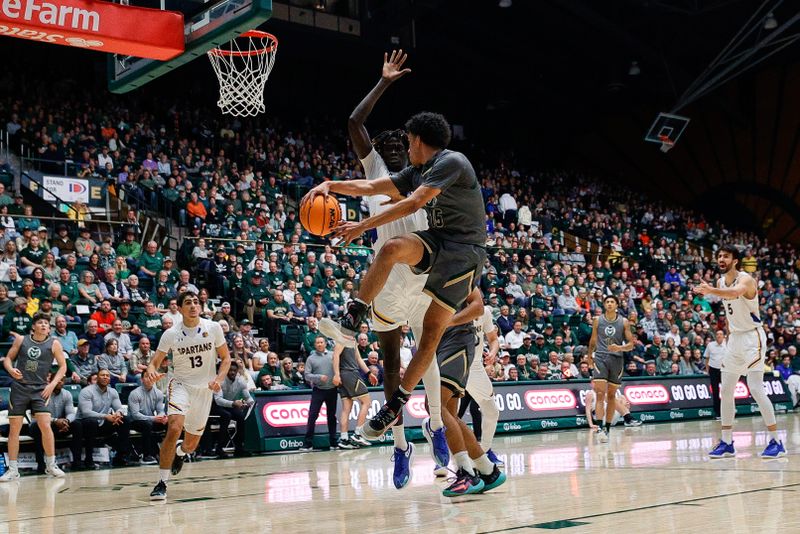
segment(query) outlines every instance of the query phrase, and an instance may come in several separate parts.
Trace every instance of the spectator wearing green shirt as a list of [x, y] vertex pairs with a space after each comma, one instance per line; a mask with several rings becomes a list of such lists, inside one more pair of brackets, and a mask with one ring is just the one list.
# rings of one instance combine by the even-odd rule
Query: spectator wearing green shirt
[[117, 256], [124, 256], [129, 269], [135, 270], [138, 260], [142, 253], [142, 248], [140, 243], [135, 238], [136, 236], [134, 228], [129, 228], [126, 233], [124, 241], [116, 248]]
[[81, 297], [78, 288], [77, 283], [72, 280], [70, 271], [66, 268], [62, 268], [60, 272], [59, 284], [60, 290], [59, 300], [66, 305], [75, 305]]
[[164, 260], [163, 256], [158, 249], [158, 244], [154, 241], [149, 241], [146, 248], [146, 252], [140, 256], [138, 278], [152, 279], [156, 277], [159, 270], [163, 269]]
[[344, 306], [344, 302], [341, 289], [338, 285], [337, 280], [333, 275], [327, 278], [327, 284], [323, 293], [323, 301], [330, 314], [334, 316], [337, 316]]
[[292, 316], [289, 305], [284, 299], [283, 291], [277, 289], [273, 294], [273, 298], [268, 304], [266, 309], [267, 319], [267, 327], [268, 337], [272, 340], [278, 340], [281, 326], [290, 324]]
[[244, 286], [245, 309], [248, 320], [253, 323], [256, 311], [261, 315], [265, 309], [269, 309], [270, 299], [269, 289], [262, 283], [263, 276], [261, 271], [253, 271], [250, 275], [250, 283]]
[[315, 295], [319, 288], [314, 285], [312, 276], [306, 275], [303, 279], [301, 286], [296, 290], [302, 295], [303, 299], [307, 305], [312, 303], [314, 294]]
[[49, 251], [41, 242], [39, 236], [35, 234], [32, 234], [30, 240], [29, 245], [22, 250], [19, 254], [20, 258], [20, 274], [27, 275], [31, 274], [34, 268], [41, 267], [45, 256]]
[[138, 318], [138, 325], [141, 331], [142, 335], [146, 336], [154, 345], [162, 332], [162, 317], [157, 311], [155, 303], [149, 300], [145, 304], [144, 312]]
[[19, 335], [23, 336], [30, 332], [32, 325], [32, 319], [27, 313], [27, 300], [23, 297], [16, 297], [14, 300], [14, 308], [3, 318], [2, 333], [2, 339], [8, 339]]

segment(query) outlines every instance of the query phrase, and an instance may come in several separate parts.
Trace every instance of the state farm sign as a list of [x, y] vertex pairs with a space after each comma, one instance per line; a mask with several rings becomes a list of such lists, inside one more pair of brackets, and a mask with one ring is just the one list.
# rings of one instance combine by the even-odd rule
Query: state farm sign
[[535, 411], [556, 410], [563, 409], [576, 408], [577, 404], [575, 393], [568, 389], [544, 389], [542, 390], [529, 390], [525, 392], [524, 396], [526, 404], [530, 410]]
[[646, 384], [642, 385], [633, 385], [625, 387], [624, 394], [630, 403], [634, 405], [651, 404], [665, 404], [670, 402], [670, 396], [668, 390], [662, 384]]
[[106, 52], [163, 60], [171, 59], [184, 51], [185, 45], [183, 34], [183, 17], [181, 13], [87, 0], [65, 0], [55, 3], [39, 0], [0, 0], [0, 35], [15, 37], [56, 44], [99, 49]]

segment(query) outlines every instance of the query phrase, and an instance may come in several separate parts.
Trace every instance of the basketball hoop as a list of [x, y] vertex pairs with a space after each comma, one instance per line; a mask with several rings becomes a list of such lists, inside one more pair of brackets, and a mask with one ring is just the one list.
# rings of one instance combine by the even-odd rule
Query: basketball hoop
[[228, 48], [213, 48], [207, 52], [220, 84], [220, 96], [217, 104], [223, 113], [238, 116], [254, 116], [265, 111], [264, 100], [264, 88], [275, 61], [279, 40], [273, 35], [262, 31], [252, 30], [229, 42]]
[[660, 142], [661, 140], [661, 145], [660, 150], [665, 153], [672, 149], [674, 146], [674, 141], [670, 139], [668, 135], [658, 135]]

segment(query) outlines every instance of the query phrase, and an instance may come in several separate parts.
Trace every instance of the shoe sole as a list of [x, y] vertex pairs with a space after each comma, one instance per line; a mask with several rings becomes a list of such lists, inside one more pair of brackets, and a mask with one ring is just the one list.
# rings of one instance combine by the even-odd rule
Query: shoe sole
[[165, 495], [163, 496], [150, 496], [150, 501], [165, 501], [167, 497]]
[[371, 445], [371, 443], [369, 441], [365, 440], [363, 442], [361, 441], [357, 441], [353, 440], [354, 442], [357, 446], [356, 448], [361, 447], [370, 447]]
[[449, 491], [445, 489], [442, 494], [447, 497], [456, 497], [474, 494], [483, 493], [485, 485], [481, 480], [480, 485], [474, 486], [467, 491], [463, 493], [447, 492]]
[[480, 493], [485, 493], [483, 492], [489, 491], [498, 487], [506, 482], [507, 478], [504, 472], [500, 472], [500, 475], [495, 481], [488, 485], [487, 486], [484, 480], [484, 487]]
[[337, 343], [349, 348], [356, 348], [357, 344], [355, 339], [347, 337], [341, 330], [339, 324], [328, 318], [324, 318], [319, 321], [318, 327], [319, 331], [325, 336], [332, 339]]
[[365, 424], [356, 428], [356, 432], [369, 441], [376, 441], [388, 431], [392, 427], [396, 424], [399, 419], [401, 414], [398, 414], [396, 418], [381, 432], [375, 435], [371, 434], [372, 430], [368, 423]]
[[731, 458], [735, 457], [735, 453], [725, 453], [721, 455], [713, 455], [709, 454], [709, 458], [714, 459], [718, 459]]
[[437, 477], [442, 478], [447, 476], [449, 472], [450, 471], [446, 469], [442, 470], [444, 471], [434, 470], [434, 475]]
[[64, 478], [66, 475], [66, 473], [62, 472], [59, 474], [50, 473], [46, 472], [45, 474], [50, 477], [52, 478], [59, 479]]
[[776, 455], [761, 455], [762, 458], [768, 460], [781, 458], [786, 456], [788, 454], [785, 452], [781, 452]]

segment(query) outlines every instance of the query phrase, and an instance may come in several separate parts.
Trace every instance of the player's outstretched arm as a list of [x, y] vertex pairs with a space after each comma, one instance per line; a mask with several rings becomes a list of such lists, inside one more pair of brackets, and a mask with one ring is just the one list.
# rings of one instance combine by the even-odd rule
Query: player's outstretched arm
[[597, 332], [599, 323], [599, 319], [595, 318], [593, 321], [593, 327], [591, 336], [588, 347], [587, 356], [587, 362], [592, 369], [594, 366], [593, 358], [596, 346], [597, 338]]
[[381, 78], [376, 85], [364, 98], [351, 113], [348, 122], [348, 131], [355, 152], [359, 159], [364, 159], [372, 149], [372, 144], [365, 123], [377, 102], [389, 86], [395, 81], [411, 71], [410, 69], [401, 69], [408, 56], [402, 50], [393, 50], [390, 57], [385, 53]]
[[158, 372], [164, 359], [167, 355], [167, 352], [157, 348], [155, 355], [152, 359], [145, 372], [145, 376], [154, 383], [161, 379], [163, 376], [163, 374]]
[[[334, 374], [333, 381], [334, 386], [338, 386], [341, 384], [340, 369], [340, 365], [341, 355], [344, 349], [344, 346], [336, 342], [332, 355], [333, 367]], [[361, 357], [356, 359], [361, 360]]]
[[327, 197], [329, 194], [334, 193], [350, 196], [362, 196], [385, 195], [395, 198], [400, 197], [400, 192], [389, 177], [371, 180], [326, 181], [321, 183], [309, 191], [303, 199], [301, 203], [307, 201], [313, 201], [314, 198], [320, 195]]

